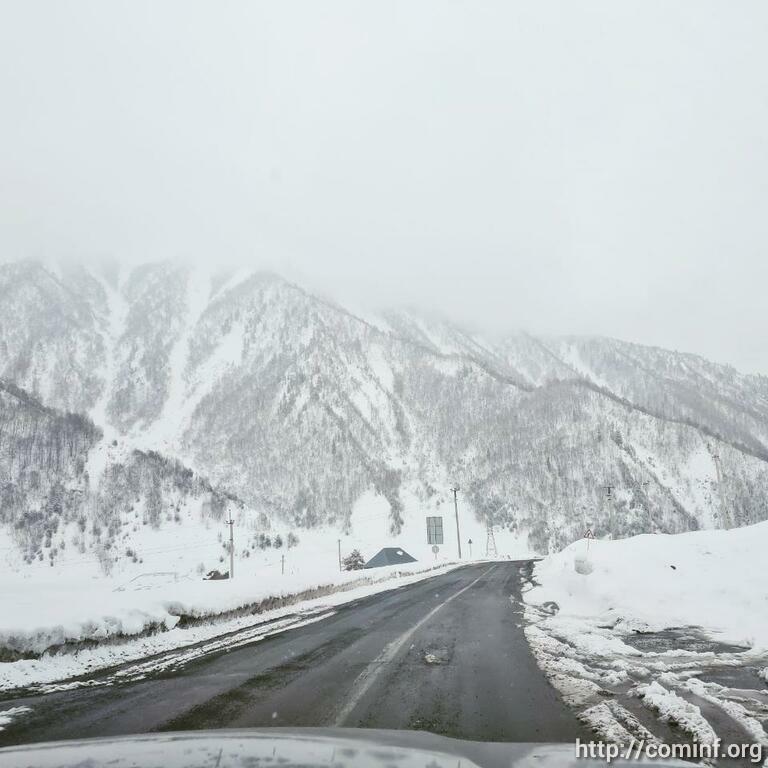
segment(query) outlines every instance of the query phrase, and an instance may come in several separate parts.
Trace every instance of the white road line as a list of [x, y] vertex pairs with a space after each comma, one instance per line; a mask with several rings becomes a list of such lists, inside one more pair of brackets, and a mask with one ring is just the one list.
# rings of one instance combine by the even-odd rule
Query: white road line
[[442, 608], [469, 589], [498, 566], [493, 565], [476, 579], [458, 591], [434, 608], [414, 625], [385, 647], [381, 654], [368, 664], [354, 682], [349, 697], [342, 709], [338, 713], [333, 724], [337, 727], [341, 727], [365, 694], [369, 691], [386, 664], [392, 661], [410, 638]]

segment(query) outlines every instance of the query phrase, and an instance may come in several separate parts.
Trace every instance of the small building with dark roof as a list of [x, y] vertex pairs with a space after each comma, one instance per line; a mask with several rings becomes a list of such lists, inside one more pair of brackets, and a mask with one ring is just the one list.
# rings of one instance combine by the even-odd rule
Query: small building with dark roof
[[416, 559], [402, 549], [395, 547], [388, 547], [382, 549], [372, 558], [363, 565], [365, 569], [416, 562]]

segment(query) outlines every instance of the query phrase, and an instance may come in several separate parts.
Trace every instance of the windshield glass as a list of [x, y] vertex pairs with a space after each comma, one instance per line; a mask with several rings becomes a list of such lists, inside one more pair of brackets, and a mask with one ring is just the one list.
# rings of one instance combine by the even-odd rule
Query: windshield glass
[[[176, 1], [4, 1], [0, 34], [0, 747], [193, 731], [202, 740], [187, 748], [164, 736], [158, 754], [216, 755], [220, 729], [324, 729], [325, 737], [369, 739], [365, 760], [378, 753], [388, 730], [407, 740], [390, 743], [483, 764], [497, 752], [452, 752], [451, 742], [562, 745], [562, 759], [607, 762], [623, 757], [757, 764], [768, 741], [768, 353], [764, 307], [768, 273], [768, 5], [756, 2], [443, 2]], [[123, 741], [66, 754], [142, 762], [157, 750], [151, 739], [134, 755]], [[299, 743], [281, 757], [301, 761]]]

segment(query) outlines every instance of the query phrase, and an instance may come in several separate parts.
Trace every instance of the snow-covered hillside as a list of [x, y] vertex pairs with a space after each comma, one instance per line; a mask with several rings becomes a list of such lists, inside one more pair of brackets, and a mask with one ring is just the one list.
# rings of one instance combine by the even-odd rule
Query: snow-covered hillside
[[[743, 525], [768, 518], [768, 378], [743, 375], [697, 357], [600, 338], [484, 337], [412, 311], [390, 311], [365, 320], [272, 274], [192, 269], [164, 262], [123, 270], [21, 263], [0, 266], [0, 377], [55, 419], [85, 418], [82, 437], [66, 442], [40, 483], [39, 454], [0, 463], [4, 490], [2, 518], [7, 555], [36, 563], [62, 560], [60, 548], [77, 546], [118, 571], [169, 547], [162, 537], [190, 528], [180, 539], [185, 568], [218, 566], [225, 550], [223, 517], [232, 510], [241, 529], [239, 556], [273, 549], [274, 538], [321, 536], [326, 550], [340, 536], [364, 542], [368, 552], [390, 543], [424, 549], [424, 516], [442, 513], [451, 532], [451, 484], [459, 483], [466, 536], [484, 551], [484, 518], [493, 518], [505, 553], [548, 552], [574, 541], [590, 524], [598, 536]], [[44, 433], [29, 433], [27, 407], [6, 396], [3, 419], [18, 426], [0, 433], [6, 451]], [[193, 557], [200, 530], [203, 542], [216, 538], [212, 555]]]

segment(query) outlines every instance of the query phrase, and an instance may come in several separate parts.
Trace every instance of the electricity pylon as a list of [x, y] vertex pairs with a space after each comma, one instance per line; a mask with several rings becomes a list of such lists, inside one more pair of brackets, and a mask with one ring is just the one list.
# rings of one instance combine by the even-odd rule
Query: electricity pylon
[[487, 532], [486, 549], [486, 558], [492, 557], [497, 558], [498, 554], [494, 532], [494, 527], [491, 521], [487, 520], [486, 528]]

